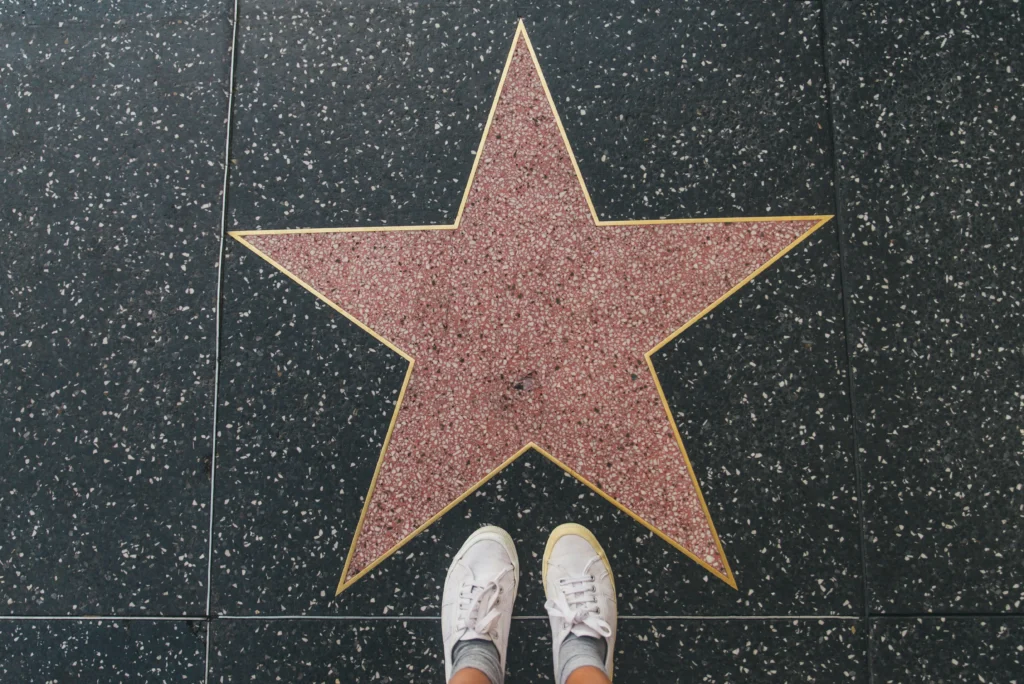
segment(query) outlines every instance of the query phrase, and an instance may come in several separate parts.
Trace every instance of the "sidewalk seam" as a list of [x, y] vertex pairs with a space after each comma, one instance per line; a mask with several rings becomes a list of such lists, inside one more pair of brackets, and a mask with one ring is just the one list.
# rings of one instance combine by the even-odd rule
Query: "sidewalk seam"
[[839, 256], [839, 275], [843, 312], [845, 354], [847, 374], [847, 389], [849, 397], [850, 437], [855, 473], [861, 568], [862, 600], [862, 616], [865, 622], [867, 684], [873, 684], [874, 678], [872, 665], [873, 655], [867, 560], [867, 537], [865, 524], [865, 486], [857, 434], [857, 406], [855, 396], [853, 357], [851, 345], [851, 309], [849, 275], [847, 271], [847, 253], [845, 239], [845, 214], [841, 203], [839, 150], [834, 112], [833, 85], [829, 64], [829, 28], [826, 10], [826, 0], [820, 0], [819, 7], [822, 64], [832, 161], [833, 200]]
[[217, 274], [217, 284], [215, 298], [214, 371], [213, 404], [211, 442], [209, 513], [205, 615], [206, 630], [205, 647], [204, 682], [208, 683], [210, 676], [211, 626], [212, 569], [215, 491], [219, 394], [219, 386], [222, 304], [224, 272], [225, 241], [227, 233], [229, 183], [233, 118], [235, 77], [237, 59], [239, 0], [233, 0], [231, 23], [231, 35], [229, 55], [229, 70], [223, 162], [224, 166]]

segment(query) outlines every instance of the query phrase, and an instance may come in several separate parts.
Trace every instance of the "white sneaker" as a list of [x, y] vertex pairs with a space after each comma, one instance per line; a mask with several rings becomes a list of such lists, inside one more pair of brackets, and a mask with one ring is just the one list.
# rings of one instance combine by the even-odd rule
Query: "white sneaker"
[[452, 655], [456, 644], [460, 641], [477, 639], [491, 641], [499, 653], [502, 677], [505, 670], [508, 639], [514, 602], [519, 580], [519, 562], [512, 538], [503, 529], [493, 526], [485, 526], [471, 534], [454, 558], [448, 571], [443, 593], [441, 621], [445, 660], [446, 682], [452, 677]]
[[569, 523], [558, 526], [550, 535], [543, 559], [543, 582], [547, 598], [546, 607], [551, 622], [555, 683], [559, 680], [559, 649], [569, 634], [605, 639], [607, 645], [605, 663], [606, 674], [611, 678], [616, 634], [617, 610], [614, 580], [609, 561], [603, 549], [590, 531], [578, 524]]

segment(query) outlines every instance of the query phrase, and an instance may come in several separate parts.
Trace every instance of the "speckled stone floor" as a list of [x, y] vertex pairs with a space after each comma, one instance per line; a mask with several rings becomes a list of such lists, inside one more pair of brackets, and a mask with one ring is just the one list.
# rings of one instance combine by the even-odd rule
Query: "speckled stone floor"
[[475, 526], [500, 523], [514, 536], [523, 565], [507, 682], [551, 681], [538, 558], [551, 528], [570, 519], [588, 525], [605, 545], [618, 580], [617, 682], [1024, 682], [1024, 229], [1024, 21], [1019, 0], [894, 2], [629, 2], [349, 3], [303, 0], [69, 2], [65, 0], [0, 1], [0, 528], [0, 682], [442, 682], [439, 602], [448, 559]]

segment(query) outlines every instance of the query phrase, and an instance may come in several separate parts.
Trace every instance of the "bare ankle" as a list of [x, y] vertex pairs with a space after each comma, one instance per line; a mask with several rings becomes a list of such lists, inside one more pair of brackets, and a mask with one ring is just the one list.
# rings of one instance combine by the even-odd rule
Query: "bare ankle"
[[586, 666], [575, 669], [566, 679], [566, 684], [610, 684], [610, 681], [603, 671], [595, 667], [589, 666]]

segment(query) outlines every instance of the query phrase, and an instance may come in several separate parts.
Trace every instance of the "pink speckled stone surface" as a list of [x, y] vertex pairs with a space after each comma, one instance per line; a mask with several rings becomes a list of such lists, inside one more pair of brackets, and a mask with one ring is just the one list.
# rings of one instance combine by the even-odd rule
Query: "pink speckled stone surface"
[[525, 445], [533, 441], [720, 572], [726, 569], [643, 355], [812, 227], [811, 221], [596, 227], [525, 43], [519, 41], [458, 230], [256, 235], [247, 240], [416, 360], [349, 570], [350, 577], [377, 559]]

